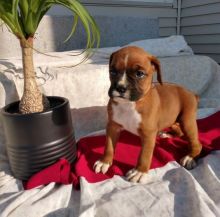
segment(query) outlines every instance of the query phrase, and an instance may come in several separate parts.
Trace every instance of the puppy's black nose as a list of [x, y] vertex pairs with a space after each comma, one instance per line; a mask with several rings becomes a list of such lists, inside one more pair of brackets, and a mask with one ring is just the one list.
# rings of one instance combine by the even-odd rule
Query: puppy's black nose
[[126, 92], [127, 89], [125, 89], [127, 88], [121, 85], [120, 85], [116, 87], [116, 89], [119, 93], [123, 93], [122, 94]]

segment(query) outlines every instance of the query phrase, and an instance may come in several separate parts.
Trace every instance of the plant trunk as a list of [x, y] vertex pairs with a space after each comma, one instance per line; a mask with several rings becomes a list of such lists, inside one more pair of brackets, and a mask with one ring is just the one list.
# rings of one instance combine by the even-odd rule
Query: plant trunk
[[48, 108], [49, 106], [49, 102], [48, 102], [46, 97], [42, 94], [37, 85], [34, 68], [33, 59], [33, 37], [30, 37], [26, 40], [21, 39], [20, 42], [21, 47], [22, 51], [23, 71], [24, 77], [24, 91], [19, 106], [19, 112], [23, 114], [25, 114], [37, 112], [41, 112]]

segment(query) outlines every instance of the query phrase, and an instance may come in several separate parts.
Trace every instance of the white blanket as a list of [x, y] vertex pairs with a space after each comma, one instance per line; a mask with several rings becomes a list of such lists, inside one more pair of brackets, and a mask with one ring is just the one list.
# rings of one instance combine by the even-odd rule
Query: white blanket
[[[68, 67], [75, 66], [83, 62], [84, 62], [88, 63], [86, 64], [93, 63], [108, 62], [108, 60], [111, 54], [117, 50], [121, 48], [119, 47], [111, 47], [107, 48], [104, 48], [94, 49], [94, 52], [91, 51], [89, 58], [85, 60], [87, 53], [83, 50], [75, 50], [60, 52], [54, 52], [44, 53], [34, 52], [34, 62], [35, 68], [42, 67], [42, 68], [47, 67]], [[0, 71], [4, 71], [8, 72], [9, 71], [14, 73], [17, 71], [22, 70], [22, 58], [23, 57], [20, 56], [16, 57], [12, 57], [8, 58], [0, 59]]]
[[[220, 151], [213, 152], [206, 157], [198, 161], [198, 165], [195, 169], [188, 171], [181, 167], [175, 162], [171, 162], [161, 168], [150, 170], [150, 182], [144, 185], [127, 182], [123, 177], [116, 176], [111, 179], [101, 182], [93, 184], [88, 183], [84, 178], [81, 178], [81, 190], [77, 191], [70, 185], [60, 185], [53, 183], [30, 190], [24, 192], [21, 181], [12, 178], [5, 153], [5, 148], [2, 135], [0, 135], [0, 146], [1, 150], [0, 161], [0, 217], [65, 217], [69, 216], [74, 217], [78, 216], [83, 217], [105, 217], [109, 216], [113, 217], [156, 216], [171, 217], [169, 216], [182, 217], [180, 216], [205, 217], [220, 216]], [[206, 109], [200, 111], [199, 117], [204, 117], [213, 112], [215, 110]]]
[[80, 211], [80, 216], [87, 217], [87, 216], [108, 217], [106, 216], [116, 217], [120, 216], [129, 217], [161, 216], [165, 217], [176, 216], [205, 217], [220, 216], [220, 159], [220, 152], [215, 152], [207, 157], [199, 161], [199, 166], [195, 169], [189, 172], [180, 166], [175, 162], [171, 162], [162, 168], [151, 170], [149, 175], [152, 180], [147, 185], [135, 184], [128, 182], [122, 177], [116, 176], [110, 180], [95, 184], [89, 184], [85, 179], [81, 179], [81, 186], [83, 186], [81, 201], [85, 202], [81, 204]]

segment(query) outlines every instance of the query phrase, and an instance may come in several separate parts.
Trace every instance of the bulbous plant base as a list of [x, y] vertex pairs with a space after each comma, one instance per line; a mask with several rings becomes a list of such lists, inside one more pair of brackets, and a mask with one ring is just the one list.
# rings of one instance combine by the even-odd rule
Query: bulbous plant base
[[4, 107], [1, 112], [6, 141], [7, 151], [12, 172], [15, 177], [21, 180], [28, 180], [33, 174], [54, 163], [61, 158], [66, 158], [70, 163], [74, 162], [76, 155], [76, 147], [74, 133], [71, 116], [69, 102], [67, 99], [60, 97], [51, 97], [47, 97], [50, 103], [50, 109], [44, 112], [25, 114], [18, 114], [19, 101], [10, 104]]

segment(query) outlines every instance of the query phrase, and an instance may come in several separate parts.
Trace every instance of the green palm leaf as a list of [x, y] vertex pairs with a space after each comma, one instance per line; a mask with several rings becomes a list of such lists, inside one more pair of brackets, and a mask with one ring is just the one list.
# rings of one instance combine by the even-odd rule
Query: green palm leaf
[[87, 37], [86, 48], [98, 47], [100, 42], [100, 35], [99, 30], [95, 22], [84, 6], [76, 0], [10, 0], [4, 1], [6, 0], [0, 0], [0, 17], [4, 22], [12, 31], [18, 38], [24, 38], [33, 37], [43, 17], [52, 6], [56, 5], [60, 5], [69, 9], [73, 13], [74, 19], [72, 29], [69, 35], [65, 41], [69, 40], [75, 31], [79, 19], [80, 19], [85, 30]]
[[6, 0], [0, 0], [0, 19], [2, 19], [4, 23], [8, 26], [15, 35], [20, 38], [23, 38], [25, 34], [24, 33], [20, 24], [19, 18], [18, 7], [19, 0], [10, 0], [4, 1]]

